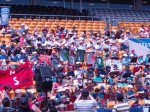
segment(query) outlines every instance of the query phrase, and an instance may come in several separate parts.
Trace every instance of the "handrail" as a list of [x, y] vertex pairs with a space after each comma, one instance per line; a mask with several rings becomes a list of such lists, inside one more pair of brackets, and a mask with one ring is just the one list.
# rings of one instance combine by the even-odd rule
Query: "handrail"
[[66, 15], [49, 15], [35, 14], [15, 14], [11, 13], [10, 16], [11, 19], [11, 16], [24, 16], [25, 20], [27, 17], [28, 16], [34, 16], [32, 17], [36, 16], [40, 19], [42, 17], [54, 17], [52, 18], [59, 17], [65, 17], [66, 19], [71, 18], [79, 18], [79, 20], [82, 18], [91, 18], [91, 20], [95, 19], [102, 20], [102, 17], [90, 16], [80, 16]]

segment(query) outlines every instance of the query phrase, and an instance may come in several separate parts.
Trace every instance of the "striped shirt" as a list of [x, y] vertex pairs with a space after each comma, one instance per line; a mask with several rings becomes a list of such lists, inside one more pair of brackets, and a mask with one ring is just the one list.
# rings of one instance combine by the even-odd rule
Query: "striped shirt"
[[91, 100], [79, 100], [78, 102], [74, 102], [76, 103], [74, 104], [76, 109], [77, 109], [78, 112], [94, 112], [94, 107], [95, 107], [97, 103], [95, 101]]
[[128, 103], [127, 103], [121, 102], [123, 103], [120, 103], [114, 106], [114, 110], [113, 108], [112, 112], [130, 112], [130, 107]]

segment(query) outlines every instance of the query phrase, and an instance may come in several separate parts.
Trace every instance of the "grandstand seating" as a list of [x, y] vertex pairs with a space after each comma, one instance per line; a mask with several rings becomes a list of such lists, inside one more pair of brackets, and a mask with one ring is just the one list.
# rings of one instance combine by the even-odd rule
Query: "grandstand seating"
[[[88, 21], [84, 20], [72, 20], [60, 19], [62, 20], [56, 19], [30, 19], [18, 18], [20, 19], [16, 18], [12, 18], [9, 22], [9, 24], [16, 28], [19, 28], [21, 23], [23, 23], [29, 27], [29, 32], [31, 32], [32, 33], [36, 27], [37, 27], [39, 31], [41, 31], [43, 27], [43, 25], [46, 25], [50, 31], [50, 29], [55, 29], [58, 25], [62, 27], [68, 28], [69, 29], [73, 27], [74, 25], [78, 31], [78, 33], [80, 33], [84, 30], [88, 31], [87, 32], [88, 35], [92, 29], [96, 32], [99, 30], [100, 30], [102, 34], [104, 30], [104, 28], [106, 24], [104, 21], [98, 21], [86, 20]], [[138, 34], [138, 30], [139, 30], [141, 25], [147, 26], [147, 28], [150, 24], [150, 22], [118, 22], [119, 28], [125, 28], [123, 29], [131, 31], [134, 35]], [[111, 26], [111, 30], [116, 30], [117, 32], [118, 28], [118, 27], [115, 26]]]
[[136, 10], [120, 9], [91, 9], [89, 10], [91, 15], [99, 17], [99, 16], [102, 17], [110, 17], [112, 20], [113, 18], [118, 20], [119, 21], [126, 21], [130, 22], [133, 21], [137, 22], [141, 22], [145, 21], [143, 22], [148, 22], [150, 21], [150, 17], [149, 14], [150, 16], [150, 11], [148, 10]]
[[[11, 13], [16, 14], [40, 14], [45, 15], [43, 14], [47, 15], [45, 14], [58, 15], [75, 15], [73, 16], [78, 15], [83, 16], [87, 16], [87, 14], [88, 14], [86, 10], [82, 10], [84, 11], [81, 13], [77, 10], [68, 8], [66, 8], [59, 6], [60, 7], [56, 6], [46, 6], [48, 7], [44, 6], [40, 6], [36, 5], [38, 6], [28, 5], [11, 5]], [[26, 10], [27, 9], [29, 10]]]

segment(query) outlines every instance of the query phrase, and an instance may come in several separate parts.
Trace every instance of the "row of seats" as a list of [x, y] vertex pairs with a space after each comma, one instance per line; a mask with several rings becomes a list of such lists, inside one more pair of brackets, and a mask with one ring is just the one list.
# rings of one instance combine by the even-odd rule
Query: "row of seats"
[[[84, 20], [76, 20], [56, 19], [52, 20], [54, 19], [26, 19], [22, 18], [16, 19], [18, 18], [12, 18], [9, 22], [9, 24], [16, 28], [19, 28], [22, 23], [23, 23], [29, 27], [29, 31], [31, 31], [32, 32], [36, 27], [41, 31], [44, 25], [48, 27], [50, 29], [56, 29], [58, 25], [59, 26], [64, 27], [70, 29], [74, 26], [76, 27], [79, 32], [83, 32], [81, 31], [86, 30], [88, 34], [89, 32], [90, 34], [91, 29], [95, 30], [93, 31], [97, 31], [99, 30], [103, 32], [104, 30], [104, 28], [106, 24], [104, 21], [98, 21], [86, 20], [88, 21]], [[130, 31], [134, 34], [138, 34], [138, 30], [140, 29], [141, 25], [143, 25], [147, 27], [150, 25], [150, 22], [118, 22], [119, 28], [125, 28], [125, 29]], [[118, 28], [118, 27], [115, 26], [111, 26], [111, 30], [116, 30], [117, 32]]]
[[91, 15], [95, 16], [106, 17], [110, 17], [112, 19], [114, 18], [118, 20], [119, 21], [135, 21], [140, 22], [142, 21], [149, 22], [150, 18], [149, 19], [150, 11], [148, 10], [136, 10], [120, 9], [91, 9], [89, 10]]

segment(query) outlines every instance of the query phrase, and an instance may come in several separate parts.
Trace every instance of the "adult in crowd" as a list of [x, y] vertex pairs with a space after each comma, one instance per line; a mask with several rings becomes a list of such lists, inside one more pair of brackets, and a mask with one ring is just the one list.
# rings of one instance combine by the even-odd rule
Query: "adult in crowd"
[[81, 94], [79, 95], [74, 104], [76, 109], [77, 109], [78, 112], [94, 112], [96, 108], [96, 101], [89, 93], [88, 89], [83, 89]]

